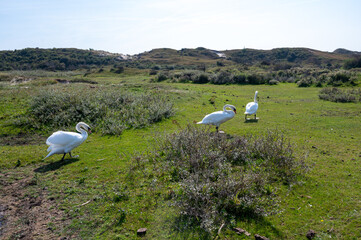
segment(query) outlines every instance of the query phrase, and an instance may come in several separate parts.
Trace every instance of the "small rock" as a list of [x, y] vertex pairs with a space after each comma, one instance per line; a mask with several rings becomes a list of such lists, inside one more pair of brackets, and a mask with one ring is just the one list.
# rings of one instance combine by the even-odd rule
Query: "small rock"
[[290, 113], [290, 115], [295, 115], [292, 113]]
[[144, 236], [146, 234], [147, 228], [141, 228], [137, 230], [137, 235], [140, 236]]
[[310, 229], [307, 233], [306, 236], [308, 239], [312, 239], [316, 236], [316, 232], [314, 230]]
[[316, 146], [312, 146], [312, 148], [317, 149], [317, 147]]
[[236, 228], [232, 229], [238, 234], [240, 235], [241, 234], [245, 234], [246, 236], [250, 236], [251, 234], [245, 230], [240, 228]]
[[269, 240], [269, 239], [265, 237], [258, 234], [255, 235], [255, 240]]

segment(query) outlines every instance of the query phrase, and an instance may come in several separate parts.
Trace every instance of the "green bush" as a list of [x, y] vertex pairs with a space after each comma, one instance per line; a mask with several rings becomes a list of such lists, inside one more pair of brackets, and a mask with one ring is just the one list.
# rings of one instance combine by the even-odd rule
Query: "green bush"
[[232, 83], [232, 80], [233, 76], [230, 72], [224, 71], [220, 71], [215, 77], [211, 78], [210, 82], [214, 84], [228, 84]]
[[168, 75], [164, 72], [162, 72], [158, 74], [157, 79], [158, 82], [164, 81], [168, 79]]
[[344, 103], [349, 102], [360, 102], [361, 100], [361, 88], [357, 89], [345, 90], [337, 88], [325, 88], [320, 90], [319, 98], [325, 100], [335, 102], [340, 102]]
[[279, 84], [279, 81], [278, 81], [274, 79], [271, 80], [267, 83], [270, 85], [275, 85]]
[[267, 81], [265, 77], [265, 76], [258, 74], [253, 73], [253, 74], [247, 76], [247, 80], [249, 84], [255, 84], [253, 85], [263, 84], [267, 83]]
[[304, 78], [306, 79], [302, 79], [297, 82], [298, 87], [310, 87], [312, 84], [312, 80], [308, 78]]
[[337, 72], [335, 73], [330, 75], [329, 80], [327, 83], [329, 85], [331, 85], [335, 87], [340, 86], [350, 81], [351, 75], [350, 73], [346, 72]]
[[192, 80], [194, 82], [192, 83], [197, 83], [202, 84], [207, 83], [209, 82], [209, 78], [207, 74], [203, 73], [201, 74], [197, 77]]
[[232, 82], [236, 84], [244, 84], [248, 83], [247, 80], [246, 75], [242, 74], [237, 74], [233, 76]]
[[356, 57], [356, 58], [349, 60], [347, 60], [344, 64], [344, 68], [346, 69], [357, 68], [361, 68], [361, 57]]
[[19, 123], [37, 129], [72, 127], [78, 122], [83, 121], [91, 125], [96, 131], [100, 131], [104, 134], [120, 135], [124, 129], [133, 128], [141, 128], [170, 117], [174, 114], [173, 105], [169, 100], [164, 97], [154, 94], [139, 94], [129, 93], [114, 89], [113, 90], [101, 91], [83, 89], [83, 91], [62, 91], [56, 90], [39, 92], [40, 94], [32, 98], [30, 106], [26, 114]]

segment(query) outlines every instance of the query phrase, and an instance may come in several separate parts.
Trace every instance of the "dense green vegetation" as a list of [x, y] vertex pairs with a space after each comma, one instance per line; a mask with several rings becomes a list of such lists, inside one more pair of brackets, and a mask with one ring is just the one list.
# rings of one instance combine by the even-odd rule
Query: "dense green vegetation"
[[320, 90], [319, 98], [325, 100], [336, 102], [345, 102], [343, 103], [350, 102], [360, 102], [361, 100], [361, 89], [351, 89], [345, 90], [338, 88], [324, 88]]
[[17, 70], [28, 70], [41, 69], [53, 71], [54, 70], [73, 70], [82, 68], [99, 67], [105, 65], [109, 65], [116, 64], [120, 62], [119, 56], [111, 56], [102, 54], [100, 51], [88, 50], [84, 50], [68, 48], [38, 49], [40, 48], [27, 48], [25, 49], [10, 51], [0, 51], [0, 71]]
[[344, 65], [345, 68], [348, 69], [357, 68], [361, 68], [361, 57], [357, 57], [346, 61]]
[[18, 120], [17, 124], [24, 127], [36, 129], [47, 129], [62, 128], [76, 125], [80, 121], [86, 122], [104, 134], [116, 135], [120, 135], [124, 129], [133, 128], [140, 128], [159, 121], [165, 118], [168, 118], [174, 114], [173, 105], [167, 98], [151, 93], [146, 93], [140, 94], [123, 92], [121, 86], [114, 86], [106, 88], [100, 86], [89, 88], [88, 85], [75, 90], [72, 88], [64, 88], [60, 91], [55, 88], [48, 88], [31, 99], [30, 105], [26, 113]]
[[[316, 230], [318, 239], [361, 239], [359, 228], [361, 223], [359, 194], [361, 173], [358, 162], [361, 158], [360, 146], [361, 138], [359, 90], [360, 74], [358, 69], [349, 70], [326, 68], [319, 68], [303, 65], [295, 59], [291, 68], [274, 70], [273, 63], [248, 66], [217, 58], [200, 47], [193, 51], [183, 50], [182, 62], [168, 62], [180, 52], [171, 50], [172, 58], [163, 58], [164, 63], [154, 61], [156, 51], [120, 65], [60, 72], [38, 71], [8, 71], [0, 73], [0, 179], [1, 207], [9, 198], [14, 198], [13, 209], [23, 205], [25, 210], [18, 210], [12, 225], [5, 213], [13, 210], [4, 208], [5, 216], [0, 215], [0, 234], [6, 234], [6, 239], [16, 239], [23, 235], [32, 237], [86, 239], [136, 239], [138, 228], [147, 227], [146, 239], [253, 239], [256, 233], [272, 239], [304, 239], [308, 229]], [[59, 161], [61, 156], [55, 155], [45, 160], [46, 152], [45, 138], [58, 129], [74, 131], [74, 124], [79, 120], [90, 122], [94, 131], [83, 144], [73, 151], [81, 157]], [[225, 103], [236, 105], [237, 113], [234, 119], [220, 125], [225, 134], [216, 134], [213, 127], [193, 125], [207, 114], [222, 108]], [[259, 91], [259, 121], [244, 122], [243, 110], [245, 105], [253, 100], [255, 90]], [[42, 235], [32, 235], [38, 214], [54, 211], [54, 215], [47, 216]], [[237, 234], [233, 228], [244, 228], [251, 236]], [[346, 102], [332, 99], [349, 99], [350, 95], [355, 96], [356, 101]], [[202, 55], [206, 56], [207, 62], [195, 59]], [[36, 213], [28, 213], [29, 209], [41, 209]], [[13, 192], [1, 192], [13, 186]], [[307, 89], [300, 82], [307, 81]], [[339, 88], [321, 88], [325, 86], [334, 86]], [[161, 52], [171, 52], [165, 48]], [[12, 227], [13, 232], [5, 232]]]

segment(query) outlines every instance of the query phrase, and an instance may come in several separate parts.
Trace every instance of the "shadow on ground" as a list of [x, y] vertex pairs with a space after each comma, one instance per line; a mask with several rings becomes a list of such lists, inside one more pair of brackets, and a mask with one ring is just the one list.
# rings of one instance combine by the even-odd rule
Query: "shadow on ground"
[[[178, 216], [174, 222], [172, 227], [173, 231], [172, 231], [174, 235], [182, 239], [194, 239], [195, 236], [202, 239], [208, 240], [215, 239], [213, 235], [201, 228], [197, 221], [191, 218], [184, 216]], [[247, 216], [246, 215], [237, 217], [238, 221], [241, 222], [246, 223], [246, 225], [256, 225], [255, 232], [251, 232], [251, 236], [256, 234], [265, 235], [262, 233], [268, 233], [273, 235], [277, 237], [276, 239], [285, 239], [285, 237], [282, 232], [281, 232], [267, 220], [262, 216], [257, 216], [252, 214]], [[229, 224], [225, 224], [222, 233], [223, 237], [238, 236], [233, 226]], [[242, 234], [242, 238], [247, 236]]]
[[245, 123], [257, 123], [258, 121], [258, 119], [248, 119], [243, 122]]
[[53, 162], [35, 169], [34, 172], [41, 173], [43, 173], [56, 170], [62, 167], [63, 166], [79, 161], [79, 159], [73, 158], [69, 159], [60, 160], [55, 162]]

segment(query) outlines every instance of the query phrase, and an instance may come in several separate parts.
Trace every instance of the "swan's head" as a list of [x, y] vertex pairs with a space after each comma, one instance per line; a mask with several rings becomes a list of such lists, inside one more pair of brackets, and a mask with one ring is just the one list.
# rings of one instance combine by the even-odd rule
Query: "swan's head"
[[79, 122], [77, 125], [77, 127], [84, 129], [85, 131], [89, 131], [89, 133], [91, 133], [91, 129], [89, 125], [83, 122]]
[[228, 107], [229, 108], [231, 108], [234, 112], [236, 115], [236, 107], [232, 105], [227, 104], [227, 105], [224, 106], [224, 109]]

